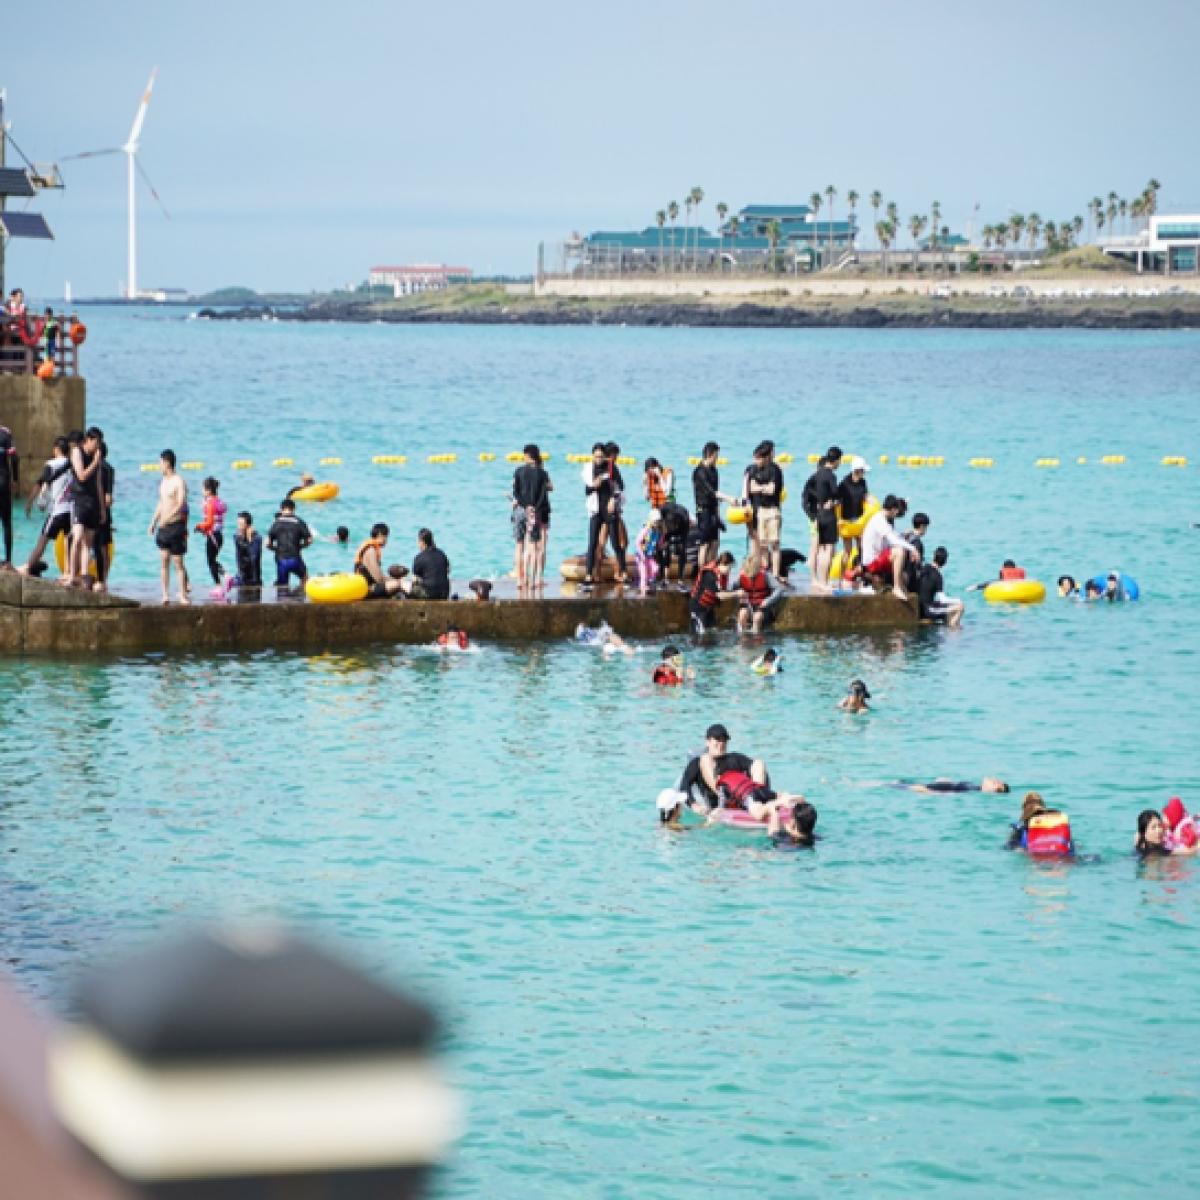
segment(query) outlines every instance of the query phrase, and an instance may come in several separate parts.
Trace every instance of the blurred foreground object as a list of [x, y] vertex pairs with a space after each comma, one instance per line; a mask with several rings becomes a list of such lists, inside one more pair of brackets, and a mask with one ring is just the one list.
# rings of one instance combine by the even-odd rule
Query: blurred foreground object
[[458, 1132], [459, 1103], [433, 1063], [434, 1018], [425, 1007], [371, 979], [324, 950], [277, 928], [197, 932], [112, 961], [86, 979], [77, 997], [82, 1024], [64, 1028], [50, 1045], [50, 1092], [63, 1125], [135, 1195], [187, 1200], [268, 1198], [272, 1200], [396, 1200], [421, 1194], [430, 1172]]

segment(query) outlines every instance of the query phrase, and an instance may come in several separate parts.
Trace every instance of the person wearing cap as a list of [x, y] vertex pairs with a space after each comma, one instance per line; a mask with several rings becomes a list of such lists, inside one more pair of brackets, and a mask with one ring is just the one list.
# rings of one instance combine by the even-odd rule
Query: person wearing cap
[[846, 696], [836, 706], [841, 710], [852, 713], [870, 711], [870, 707], [867, 702], [871, 695], [864, 681], [856, 679], [851, 682]]
[[774, 459], [774, 442], [765, 439], [755, 449], [752, 463], [745, 472], [743, 484], [743, 497], [752, 509], [752, 521], [749, 527], [751, 551], [769, 555], [773, 573], [777, 576], [782, 572], [780, 563], [782, 519], [781, 507], [784, 484], [783, 472]]
[[[837, 498], [841, 513], [841, 520], [851, 522], [861, 520], [869, 493], [869, 485], [865, 477], [870, 468], [861, 456], [854, 456], [850, 461], [850, 471], [841, 481], [838, 486]], [[843, 538], [844, 557], [843, 561], [848, 563], [852, 561], [852, 555], [857, 552], [861, 563], [861, 536]]]
[[[741, 772], [751, 777], [756, 785], [765, 788], [769, 787], [769, 779], [765, 763], [760, 759], [752, 759], [748, 756], [728, 749], [730, 738], [728, 731], [722, 723], [710, 725], [705, 734], [706, 747], [704, 753], [698, 757], [696, 771], [701, 791], [711, 808], [719, 807], [720, 791], [719, 783], [721, 776], [731, 771]], [[689, 776], [685, 770], [685, 780]]]
[[868, 575], [885, 578], [891, 576], [894, 596], [902, 600], [909, 599], [903, 585], [906, 559], [916, 555], [916, 550], [894, 528], [894, 520], [906, 508], [902, 499], [889, 494], [884, 500], [881, 510], [870, 519], [863, 533], [862, 544], [863, 571]]

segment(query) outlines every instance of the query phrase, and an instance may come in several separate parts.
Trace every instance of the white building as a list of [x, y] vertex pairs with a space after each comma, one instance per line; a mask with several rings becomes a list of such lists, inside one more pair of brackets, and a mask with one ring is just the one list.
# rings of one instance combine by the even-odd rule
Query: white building
[[471, 268], [431, 264], [414, 264], [401, 266], [375, 266], [369, 271], [368, 282], [371, 287], [391, 287], [395, 298], [423, 291], [444, 289], [452, 283], [466, 283], [471, 281], [472, 273]]
[[1182, 273], [1193, 274], [1200, 273], [1200, 214], [1158, 214], [1149, 217], [1149, 228], [1131, 236], [1115, 236], [1100, 239], [1099, 244], [1104, 253], [1135, 264], [1139, 272], [1147, 271], [1171, 274]]

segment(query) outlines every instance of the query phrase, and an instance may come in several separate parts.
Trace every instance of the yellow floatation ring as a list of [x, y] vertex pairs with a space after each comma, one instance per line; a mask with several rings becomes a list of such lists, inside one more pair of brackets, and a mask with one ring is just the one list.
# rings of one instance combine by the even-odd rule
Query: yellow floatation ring
[[339, 485], [331, 482], [322, 482], [298, 489], [290, 494], [293, 501], [302, 501], [324, 502], [336, 498], [340, 491]]
[[305, 593], [310, 602], [324, 604], [349, 603], [364, 600], [368, 592], [367, 580], [363, 576], [356, 573], [336, 573], [328, 575], [313, 576], [308, 579], [305, 586]]
[[[60, 572], [65, 572], [66, 552], [66, 535], [60, 532], [57, 536], [54, 543], [54, 550], [55, 560]], [[115, 539], [109, 549], [109, 567], [111, 572], [112, 563], [115, 558], [115, 550], [116, 544]], [[96, 565], [94, 559], [89, 566], [89, 571], [92, 576], [96, 577]]]
[[734, 506], [730, 505], [726, 510], [725, 518], [728, 523], [734, 525], [744, 525], [749, 523], [753, 510], [748, 506]]
[[1038, 580], [1006, 580], [991, 582], [984, 590], [984, 600], [995, 603], [1035, 604], [1044, 601], [1046, 594], [1045, 585]]
[[869, 520], [881, 510], [881, 502], [873, 496], [867, 495], [862, 515], [856, 521], [839, 520], [838, 525], [839, 536], [844, 539], [861, 537]]

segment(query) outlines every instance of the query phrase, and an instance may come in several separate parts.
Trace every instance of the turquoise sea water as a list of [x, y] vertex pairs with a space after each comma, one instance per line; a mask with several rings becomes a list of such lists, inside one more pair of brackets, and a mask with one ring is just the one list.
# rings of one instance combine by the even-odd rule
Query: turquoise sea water
[[[343, 499], [314, 519], [322, 531], [387, 519], [404, 555], [418, 525], [431, 524], [463, 577], [508, 566], [507, 464], [474, 461], [534, 438], [550, 451], [557, 490], [551, 559], [580, 548], [585, 524], [576, 472], [561, 457], [601, 436], [679, 464], [710, 435], [729, 449], [729, 480], [760, 436], [801, 455], [835, 441], [864, 455], [944, 454], [942, 470], [874, 467], [872, 482], [932, 514], [931, 543], [950, 547], [949, 590], [989, 575], [1010, 554], [1044, 580], [1122, 566], [1143, 583], [1138, 606], [990, 609], [972, 596], [963, 631], [785, 640], [786, 674], [762, 681], [746, 669], [758, 648], [725, 638], [695, 653], [697, 686], [665, 695], [647, 685], [651, 650], [612, 662], [570, 645], [495, 647], [449, 660], [411, 646], [358, 653], [5, 663], [8, 703], [0, 709], [0, 920], [4, 958], [30, 993], [64, 1009], [74, 970], [115, 943], [192, 917], [285, 915], [346, 943], [368, 964], [435, 997], [447, 1012], [449, 1062], [467, 1098], [469, 1129], [441, 1183], [444, 1195], [507, 1197], [1195, 1194], [1200, 1172], [1180, 1146], [1200, 1120], [1194, 1052], [1200, 864], [1185, 859], [1141, 866], [1129, 855], [1136, 812], [1176, 794], [1200, 808], [1193, 730], [1199, 697], [1196, 471], [1160, 467], [1165, 453], [1200, 461], [1197, 334], [405, 328], [202, 324], [155, 313], [91, 312], [87, 359], [90, 416], [105, 428], [119, 473], [117, 578], [150, 581], [155, 559], [145, 533], [156, 479], [136, 470], [167, 444], [216, 471], [231, 506], [267, 515], [291, 476], [269, 460], [342, 455]], [[771, 853], [748, 834], [660, 832], [652, 804], [715, 719], [818, 807], [824, 840], [813, 854]], [[1087, 863], [1041, 866], [1001, 849], [1025, 788], [1068, 810]], [[1005, 776], [1016, 796], [918, 797], [885, 785], [896, 778]], [[852, 676], [870, 682], [876, 711], [853, 719], [833, 707]], [[372, 467], [372, 453], [408, 453], [408, 467]], [[425, 454], [458, 452], [454, 466], [425, 465]], [[993, 471], [968, 470], [973, 455], [995, 457]], [[333, 567], [340, 551], [323, 546], [314, 563]]]

